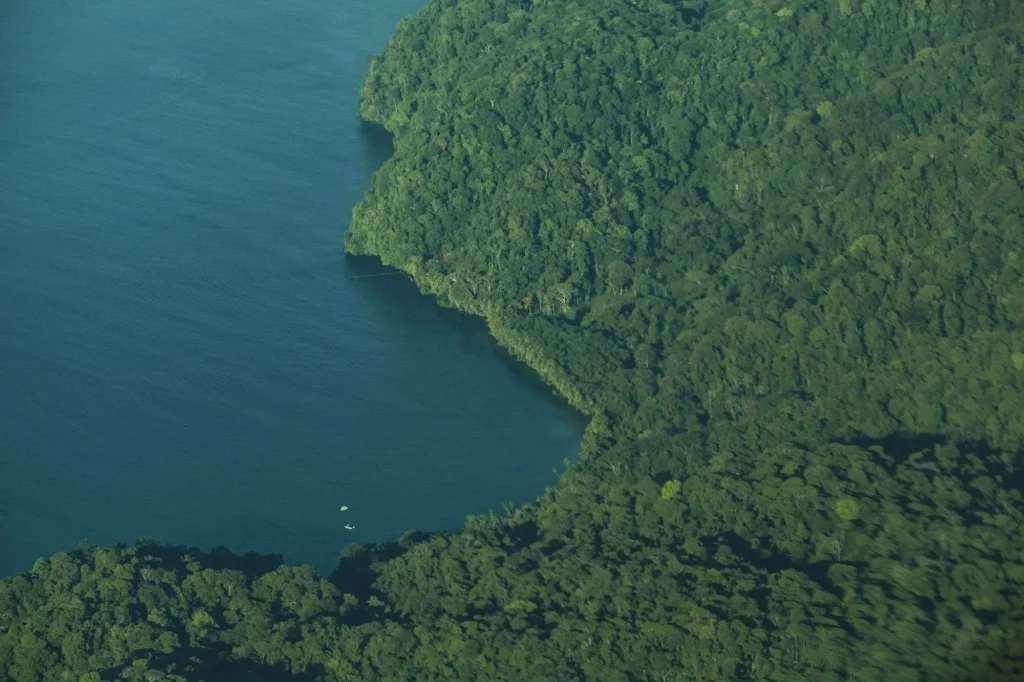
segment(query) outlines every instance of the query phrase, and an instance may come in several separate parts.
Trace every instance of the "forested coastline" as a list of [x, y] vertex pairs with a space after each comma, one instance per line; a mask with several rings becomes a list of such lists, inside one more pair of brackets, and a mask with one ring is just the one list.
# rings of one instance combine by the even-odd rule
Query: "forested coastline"
[[354, 212], [347, 248], [404, 270], [441, 303], [486, 318], [494, 336], [591, 418], [577, 461], [531, 505], [469, 519], [461, 533], [407, 534], [392, 544], [346, 548], [331, 577], [269, 557], [207, 554], [143, 540], [134, 547], [82, 547], [41, 560], [28, 573], [0, 580], [0, 677], [13, 680], [387, 679], [392, 680], [1015, 680], [1024, 677], [1024, 102], [1021, 92], [1024, 7], [1009, 0], [879, 2], [875, 0], [666, 1], [648, 0], [431, 0], [369, 65], [360, 113], [394, 134], [395, 150]]

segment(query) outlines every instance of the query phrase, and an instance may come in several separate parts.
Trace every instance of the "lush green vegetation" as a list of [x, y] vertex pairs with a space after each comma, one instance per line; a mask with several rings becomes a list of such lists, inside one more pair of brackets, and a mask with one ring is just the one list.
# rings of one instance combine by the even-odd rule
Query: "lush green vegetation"
[[363, 115], [394, 133], [396, 149], [353, 216], [348, 247], [405, 270], [442, 303], [486, 317], [495, 336], [592, 418], [578, 462], [531, 506], [469, 519], [462, 533], [406, 536], [394, 544], [346, 549], [331, 579], [262, 558], [200, 554], [144, 542], [135, 548], [82, 548], [38, 562], [31, 572], [0, 582], [0, 673], [13, 680], [204, 679], [577, 680], [1012, 680], [1024, 677], [1024, 203], [1024, 6], [1009, 0], [879, 2], [875, 0], [764, 0], [681, 2], [641, 0], [432, 0], [415, 21], [403, 22], [383, 55], [373, 61], [363, 91]]

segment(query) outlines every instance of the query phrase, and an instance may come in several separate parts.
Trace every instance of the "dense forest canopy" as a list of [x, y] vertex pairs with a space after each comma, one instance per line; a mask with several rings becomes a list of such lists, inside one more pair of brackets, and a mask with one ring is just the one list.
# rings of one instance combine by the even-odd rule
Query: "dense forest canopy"
[[384, 53], [370, 62], [361, 114], [392, 132], [396, 149], [355, 211], [347, 245], [406, 271], [439, 302], [486, 318], [495, 337], [591, 418], [578, 462], [568, 466], [559, 484], [525, 507], [468, 519], [459, 534], [406, 534], [395, 543], [345, 549], [330, 579], [267, 557], [206, 554], [144, 541], [133, 547], [79, 547], [0, 582], [0, 674], [11, 680], [385, 679], [390, 680], [1011, 680], [1024, 678], [1024, 216], [1024, 5], [1008, 0], [751, 0], [683, 2], [648, 0], [431, 0], [416, 19], [402, 22]]

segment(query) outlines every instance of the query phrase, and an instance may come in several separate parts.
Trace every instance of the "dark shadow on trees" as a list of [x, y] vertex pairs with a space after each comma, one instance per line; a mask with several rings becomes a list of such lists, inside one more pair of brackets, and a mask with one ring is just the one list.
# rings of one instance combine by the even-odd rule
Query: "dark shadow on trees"
[[216, 547], [207, 553], [194, 548], [179, 546], [165, 545], [152, 538], [142, 538], [135, 544], [140, 555], [156, 558], [167, 568], [176, 569], [184, 568], [186, 558], [198, 562], [203, 569], [209, 568], [219, 570], [233, 570], [242, 572], [251, 580], [274, 571], [285, 563], [281, 554], [267, 555], [249, 552], [241, 556], [222, 546]]
[[532, 545], [538, 541], [540, 534], [537, 523], [533, 521], [528, 522], [517, 525], [510, 529], [508, 534], [512, 541], [514, 548], [519, 549]]
[[240, 571], [253, 578], [272, 572], [284, 564], [283, 556], [279, 554], [267, 555], [250, 552], [239, 556], [223, 546], [212, 549], [209, 553], [199, 555], [200, 563], [206, 568], [212, 568], [220, 570], [233, 570]]
[[397, 541], [362, 545], [354, 544], [345, 547], [340, 553], [338, 565], [331, 575], [329, 580], [342, 591], [353, 595], [363, 601], [372, 594], [372, 586], [376, 576], [373, 566], [381, 562], [386, 562], [399, 557], [413, 547], [430, 539], [431, 534], [415, 531], [407, 531]]
[[944, 445], [948, 443], [948, 438], [940, 434], [893, 434], [888, 436], [878, 438], [864, 435], [855, 436], [843, 444], [851, 445], [867, 449], [874, 447], [880, 447], [890, 456], [901, 462], [907, 459], [912, 454], [933, 448], [937, 445]]
[[360, 138], [364, 146], [364, 158], [368, 159], [369, 167], [374, 170], [378, 168], [393, 155], [395, 150], [393, 137], [383, 126], [369, 121], [361, 120], [360, 125]]
[[[879, 447], [898, 464], [906, 463], [911, 456], [917, 453], [933, 451], [938, 446], [953, 445], [961, 453], [972, 453], [981, 459], [988, 470], [988, 474], [1000, 480], [1006, 488], [1024, 491], [1024, 468], [1020, 467], [1008, 470], [1002, 460], [1003, 451], [992, 447], [988, 442], [980, 440], [964, 441], [953, 441], [947, 436], [939, 434], [894, 434], [886, 437], [876, 438], [860, 435], [842, 443], [869, 449], [873, 447]], [[1017, 461], [1021, 459], [1018, 452]]]
[[707, 7], [706, 3], [696, 3], [682, 8], [681, 12], [685, 23], [691, 25], [703, 18]]
[[[249, 659], [231, 657], [230, 647], [224, 646], [185, 649], [152, 659], [148, 664], [143, 679], [150, 680], [160, 680], [173, 675], [182, 677], [190, 682], [234, 682], [243, 680], [247, 682], [313, 682], [324, 678], [325, 671], [322, 666], [313, 666], [305, 673], [292, 672], [282, 663], [264, 663]], [[118, 674], [132, 667], [128, 665], [120, 669]]]

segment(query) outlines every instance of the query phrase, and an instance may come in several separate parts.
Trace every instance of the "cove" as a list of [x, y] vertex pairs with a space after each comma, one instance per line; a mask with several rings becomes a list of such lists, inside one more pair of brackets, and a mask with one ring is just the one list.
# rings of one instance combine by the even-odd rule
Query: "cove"
[[358, 91], [370, 55], [380, 51], [400, 18], [416, 13], [421, 0], [246, 0], [13, 0], [0, 8], [0, 575], [27, 570], [36, 558], [70, 548], [83, 537], [104, 545], [150, 535], [172, 544], [283, 554], [286, 561], [330, 570], [347, 543], [388, 540], [408, 529], [457, 529], [466, 514], [530, 500], [557, 479], [552, 470], [575, 453], [585, 423], [524, 368], [497, 350], [483, 323], [437, 307], [402, 276], [350, 280], [381, 269], [374, 261], [346, 259], [342, 246], [345, 224], [375, 170], [390, 152], [390, 141], [358, 121]]

